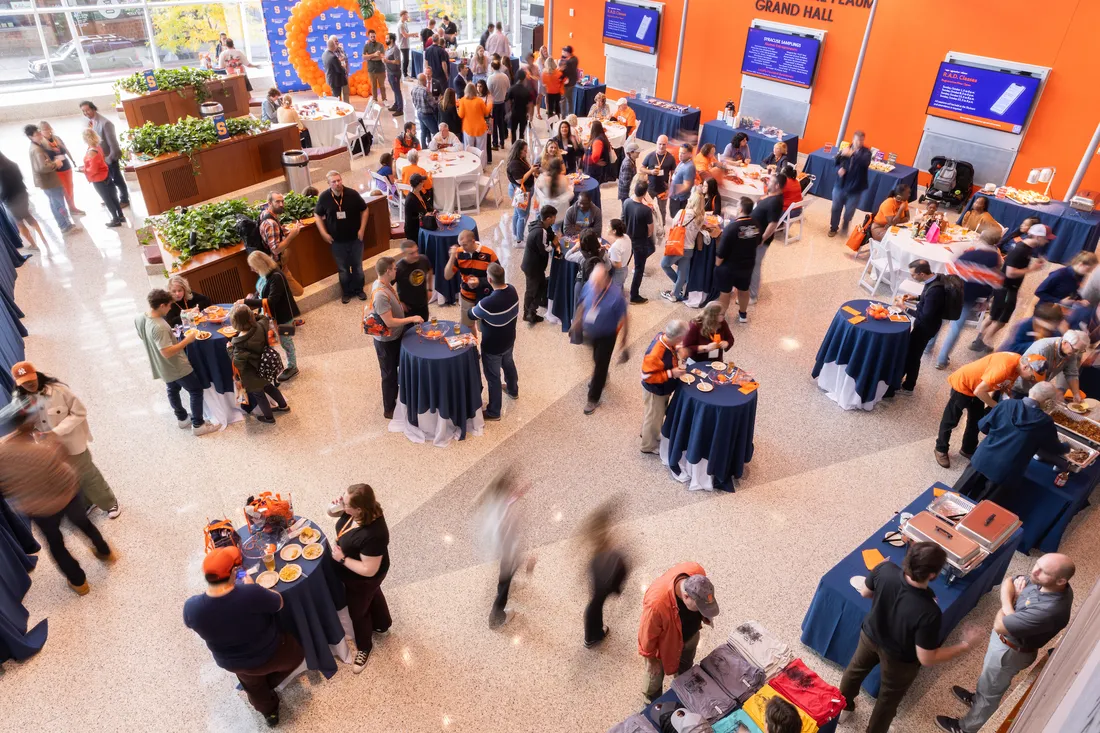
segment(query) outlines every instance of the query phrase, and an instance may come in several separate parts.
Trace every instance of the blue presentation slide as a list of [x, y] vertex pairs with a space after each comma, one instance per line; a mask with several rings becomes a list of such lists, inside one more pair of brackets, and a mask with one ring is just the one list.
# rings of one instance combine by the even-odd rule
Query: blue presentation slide
[[656, 53], [660, 14], [657, 9], [628, 5], [615, 2], [606, 2], [603, 35], [603, 42], [609, 44], [649, 53]]
[[1040, 85], [1040, 78], [983, 69], [943, 61], [940, 66], [926, 114], [1016, 134], [1020, 134], [1031, 110]]
[[806, 88], [812, 85], [821, 42], [814, 38], [796, 36], [750, 27], [742, 64], [742, 73], [749, 75]]

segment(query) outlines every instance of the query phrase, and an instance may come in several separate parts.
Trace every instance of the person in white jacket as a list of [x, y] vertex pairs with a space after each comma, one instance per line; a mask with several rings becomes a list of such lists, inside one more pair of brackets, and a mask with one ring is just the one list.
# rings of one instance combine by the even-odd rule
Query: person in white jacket
[[[564, 172], [564, 166], [561, 158], [552, 158], [548, 166], [536, 180], [534, 188], [539, 207], [551, 206], [559, 212], [565, 212], [568, 208], [573, 197], [574, 189], [573, 185]], [[554, 230], [562, 232], [563, 217], [554, 223]]]
[[65, 448], [71, 465], [77, 473], [81, 492], [89, 503], [106, 512], [110, 519], [117, 518], [121, 512], [118, 502], [110, 486], [93, 462], [88, 445], [93, 439], [88, 425], [86, 408], [67, 386], [56, 379], [40, 372], [27, 360], [15, 364], [11, 369], [16, 385], [15, 396], [33, 400], [38, 411], [37, 430], [43, 433], [52, 433]]

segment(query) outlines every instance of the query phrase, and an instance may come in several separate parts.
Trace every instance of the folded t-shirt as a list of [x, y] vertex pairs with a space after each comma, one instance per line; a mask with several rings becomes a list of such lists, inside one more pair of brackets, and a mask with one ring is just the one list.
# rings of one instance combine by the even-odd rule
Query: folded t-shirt
[[839, 689], [827, 683], [811, 670], [800, 660], [794, 660], [778, 676], [771, 680], [770, 685], [778, 692], [815, 720], [820, 727], [838, 716], [845, 706], [845, 700]]
[[657, 733], [656, 729], [648, 720], [643, 713], [638, 713], [610, 729], [607, 733]]
[[696, 664], [690, 669], [674, 679], [671, 686], [687, 710], [699, 714], [709, 721], [715, 720], [737, 707], [738, 703], [719, 685]]
[[788, 646], [755, 621], [748, 621], [736, 627], [729, 636], [728, 642], [749, 661], [764, 670], [768, 679], [777, 674], [793, 659], [793, 654]]
[[765, 672], [748, 661], [729, 644], [723, 644], [716, 648], [700, 662], [699, 666], [739, 704], [743, 703], [765, 684]]
[[[753, 719], [762, 730], [766, 730], [765, 713], [766, 705], [771, 698], [777, 696], [782, 697], [776, 690], [769, 685], [765, 685], [758, 693], [746, 701], [742, 709]], [[801, 733], [817, 733], [819, 727], [814, 720], [803, 711], [795, 706], [798, 711], [802, 724]]]
[[757, 725], [747, 714], [744, 710], [737, 710], [726, 717], [714, 723], [712, 726], [714, 733], [763, 733]]

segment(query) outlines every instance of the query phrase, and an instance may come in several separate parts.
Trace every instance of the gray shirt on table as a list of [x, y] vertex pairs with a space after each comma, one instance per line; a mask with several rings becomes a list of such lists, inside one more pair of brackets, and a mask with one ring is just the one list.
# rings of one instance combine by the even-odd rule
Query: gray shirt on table
[[[380, 317], [389, 312], [392, 318], [404, 318], [405, 314], [401, 302], [392, 286], [384, 286], [377, 280], [373, 288], [372, 303], [372, 308]], [[374, 336], [377, 340], [387, 342], [399, 339], [403, 335], [404, 326], [391, 327], [391, 336]]]
[[1030, 582], [1018, 595], [1015, 604], [1016, 613], [1004, 616], [1003, 623], [1010, 641], [1025, 649], [1038, 650], [1048, 643], [1069, 623], [1073, 597], [1072, 589], [1068, 584], [1062, 592], [1052, 593], [1043, 593], [1040, 586]]

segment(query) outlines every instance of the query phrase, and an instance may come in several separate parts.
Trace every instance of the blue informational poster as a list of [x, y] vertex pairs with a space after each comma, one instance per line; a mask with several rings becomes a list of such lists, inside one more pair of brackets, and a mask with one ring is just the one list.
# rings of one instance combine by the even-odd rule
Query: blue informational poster
[[220, 113], [215, 115], [211, 118], [219, 141], [228, 139], [230, 136], [227, 127], [225, 115]]
[[821, 44], [819, 39], [786, 34], [759, 28], [749, 28], [741, 69], [743, 74], [806, 88], [812, 87]]
[[926, 114], [1015, 134], [1021, 134], [1040, 87], [1041, 78], [979, 68], [947, 62], [941, 62]]
[[[313, 19], [307, 39], [310, 54], [320, 69], [322, 55], [326, 48], [327, 37], [334, 34], [340, 41], [348, 55], [349, 77], [362, 67], [362, 49], [367, 40], [365, 24], [358, 14], [342, 8], [335, 8], [319, 14]], [[262, 6], [276, 86], [283, 92], [307, 90], [309, 86], [299, 78], [291, 62], [285, 44], [285, 26], [298, 0], [263, 0]]]
[[603, 42], [609, 44], [652, 54], [656, 53], [661, 12], [654, 8], [626, 4], [609, 0], [605, 5], [605, 12], [603, 32]]

